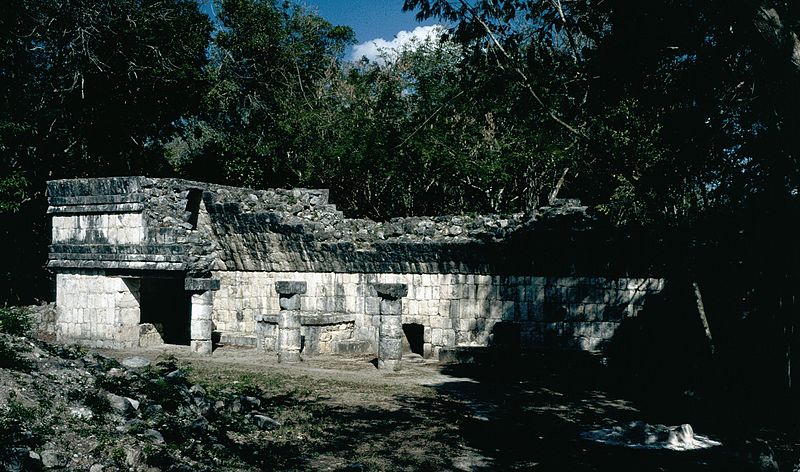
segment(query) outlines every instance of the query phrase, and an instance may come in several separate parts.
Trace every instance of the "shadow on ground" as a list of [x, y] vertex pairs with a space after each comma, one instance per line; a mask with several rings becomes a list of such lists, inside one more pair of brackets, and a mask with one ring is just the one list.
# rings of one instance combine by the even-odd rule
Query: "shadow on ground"
[[[346, 371], [315, 367], [307, 373], [276, 374], [273, 370], [251, 368], [246, 375], [273, 397], [266, 411], [285, 423], [257, 453], [281, 455], [269, 461], [278, 470], [389, 470], [393, 471], [446, 470], [639, 471], [772, 471], [772, 456], [784, 471], [792, 471], [800, 455], [796, 435], [763, 429], [727, 431], [697, 413], [703, 408], [681, 408], [685, 403], [670, 404], [667, 397], [644, 402], [626, 390], [601, 358], [583, 353], [534, 352], [512, 362], [477, 365], [438, 365], [410, 366], [397, 374], [359, 368], [356, 375], [345, 375]], [[698, 451], [639, 450], [590, 442], [580, 435], [589, 430], [627, 424], [634, 421], [672, 425], [691, 423], [697, 432], [722, 442], [724, 446]], [[428, 375], [429, 381], [420, 384], [418, 377]]]
[[[440, 394], [460, 402], [469, 412], [459, 424], [459, 434], [467, 444], [489, 459], [493, 470], [614, 471], [772, 471], [773, 457], [782, 464], [781, 470], [791, 470], [798, 457], [792, 450], [794, 439], [771, 431], [723, 431], [711, 429], [715, 423], [696, 408], [681, 409], [670, 403], [668, 398], [642, 402], [628, 400], [633, 397], [617, 384], [618, 378], [604, 365], [605, 359], [582, 353], [539, 352], [530, 354], [513, 365], [463, 365], [443, 366], [442, 372], [464, 381], [444, 383], [435, 387]], [[581, 433], [594, 429], [627, 424], [633, 421], [674, 425], [691, 422], [700, 433], [722, 440], [723, 446], [696, 451], [644, 450], [596, 443], [581, 438]], [[776, 446], [773, 451], [765, 439]], [[470, 470], [483, 470], [479, 466]]]

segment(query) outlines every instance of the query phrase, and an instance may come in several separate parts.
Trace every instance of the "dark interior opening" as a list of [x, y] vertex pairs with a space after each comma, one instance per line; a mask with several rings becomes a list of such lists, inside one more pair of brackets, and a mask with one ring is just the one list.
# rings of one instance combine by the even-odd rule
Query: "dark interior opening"
[[190, 345], [191, 296], [190, 292], [184, 291], [184, 279], [152, 278], [145, 278], [141, 280], [140, 297], [141, 323], [151, 323], [156, 327], [165, 343], [171, 344]]
[[412, 353], [423, 355], [424, 333], [424, 329], [423, 325], [415, 323], [402, 324], [403, 330], [407, 344], [403, 343], [405, 348]]
[[190, 215], [188, 221], [192, 226], [192, 229], [196, 229], [198, 220], [199, 211], [203, 190], [194, 188], [188, 190], [187, 200], [186, 211], [190, 212]]
[[490, 345], [496, 352], [502, 356], [519, 356], [521, 348], [521, 329], [519, 323], [511, 322], [498, 322], [494, 324], [492, 331], [492, 340]]

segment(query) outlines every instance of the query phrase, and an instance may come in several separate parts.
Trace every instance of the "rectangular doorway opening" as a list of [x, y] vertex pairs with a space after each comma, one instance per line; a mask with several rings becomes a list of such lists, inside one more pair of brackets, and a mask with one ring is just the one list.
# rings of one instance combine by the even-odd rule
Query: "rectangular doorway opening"
[[424, 327], [422, 324], [414, 323], [407, 323], [402, 325], [404, 336], [403, 348], [405, 352], [413, 353], [422, 356], [424, 352], [423, 348], [424, 340]]
[[140, 294], [141, 323], [149, 323], [153, 324], [165, 343], [169, 344], [190, 345], [191, 293], [184, 290], [184, 278], [177, 279], [169, 278], [144, 278], [141, 283]]

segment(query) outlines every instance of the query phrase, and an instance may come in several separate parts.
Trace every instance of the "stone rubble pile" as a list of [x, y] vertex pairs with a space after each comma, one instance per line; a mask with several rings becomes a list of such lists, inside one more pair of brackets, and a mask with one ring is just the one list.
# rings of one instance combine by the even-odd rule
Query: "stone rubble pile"
[[[269, 413], [270, 401], [257, 393], [229, 389], [213, 393], [187, 380], [186, 373], [169, 360], [152, 366], [147, 358], [136, 357], [124, 359], [121, 364], [110, 358], [75, 347], [53, 345], [31, 338], [0, 333], [0, 470], [19, 471], [48, 469], [105, 471], [212, 470], [230, 447], [230, 434], [245, 436], [280, 430], [282, 424]], [[248, 470], [259, 468], [231, 455], [230, 466]]]

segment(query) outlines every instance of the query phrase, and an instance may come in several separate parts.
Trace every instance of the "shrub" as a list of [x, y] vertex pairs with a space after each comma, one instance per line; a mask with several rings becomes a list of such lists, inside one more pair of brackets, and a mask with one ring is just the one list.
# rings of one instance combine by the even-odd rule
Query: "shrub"
[[18, 351], [14, 347], [9, 345], [6, 340], [0, 337], [0, 368], [9, 369], [24, 372], [30, 372], [34, 367], [33, 362], [20, 355]]
[[[70, 360], [80, 359], [88, 354], [88, 350], [83, 346], [76, 344], [65, 345], [57, 344], [44, 343], [40, 346], [51, 355], [65, 359]], [[117, 364], [113, 366], [119, 366]]]
[[0, 456], [6, 456], [13, 447], [34, 447], [42, 443], [47, 432], [36, 409], [26, 407], [18, 401], [16, 399], [12, 392], [5, 407], [0, 410]]
[[29, 310], [23, 307], [2, 307], [0, 310], [0, 332], [18, 336], [23, 336], [29, 333], [32, 329], [32, 323]]

